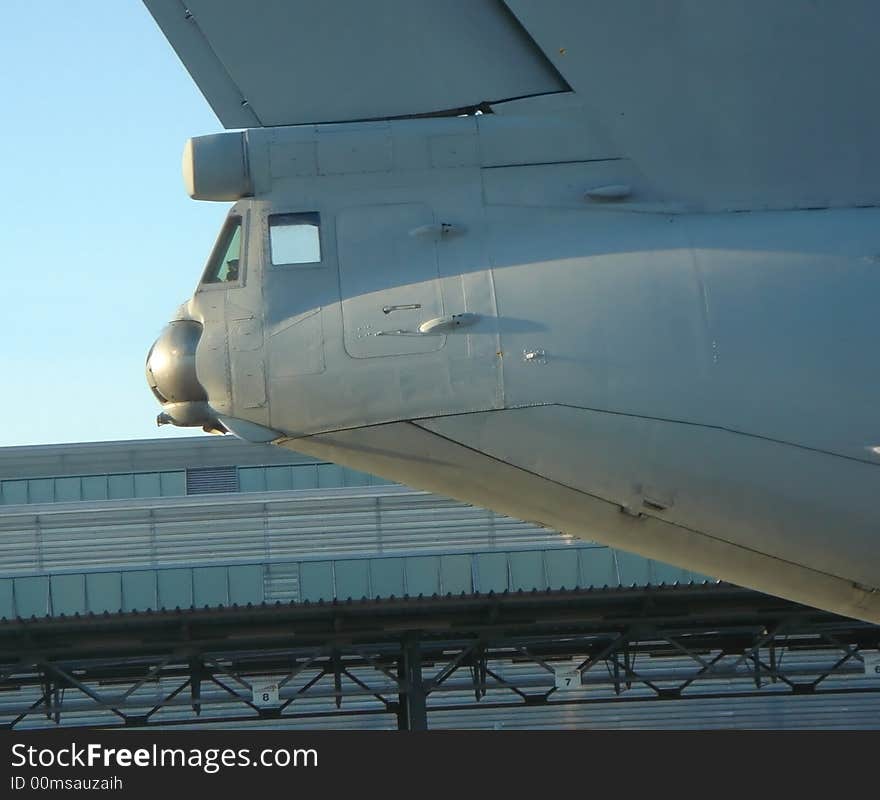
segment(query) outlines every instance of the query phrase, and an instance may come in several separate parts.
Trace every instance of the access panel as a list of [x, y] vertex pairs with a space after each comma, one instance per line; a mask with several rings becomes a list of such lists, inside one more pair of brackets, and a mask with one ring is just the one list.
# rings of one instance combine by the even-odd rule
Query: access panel
[[443, 348], [446, 335], [419, 333], [419, 326], [425, 321], [441, 317], [443, 313], [435, 238], [432, 234], [435, 222], [433, 211], [426, 205], [406, 203], [355, 207], [340, 211], [337, 220], [337, 233], [345, 349], [354, 358], [364, 358], [425, 353]]

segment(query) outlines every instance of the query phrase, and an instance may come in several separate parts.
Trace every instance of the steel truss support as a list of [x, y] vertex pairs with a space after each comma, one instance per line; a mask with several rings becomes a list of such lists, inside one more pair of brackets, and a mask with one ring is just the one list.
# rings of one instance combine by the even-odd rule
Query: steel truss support
[[[78, 724], [140, 726], [324, 718], [348, 715], [389, 715], [401, 730], [426, 730], [431, 710], [638, 702], [779, 695], [880, 693], [880, 681], [865, 677], [861, 654], [880, 647], [880, 628], [723, 585], [706, 587], [531, 594], [269, 607], [94, 618], [0, 623], [0, 726]], [[555, 682], [556, 669], [576, 670], [581, 682], [569, 687]], [[274, 684], [277, 700], [260, 702], [256, 684]], [[725, 680], [723, 692], [711, 681]]]
[[428, 730], [427, 714], [426, 693], [422, 673], [422, 662], [420, 644], [416, 637], [407, 637], [402, 646], [398, 663], [398, 676], [403, 690], [399, 695], [397, 715], [398, 730]]

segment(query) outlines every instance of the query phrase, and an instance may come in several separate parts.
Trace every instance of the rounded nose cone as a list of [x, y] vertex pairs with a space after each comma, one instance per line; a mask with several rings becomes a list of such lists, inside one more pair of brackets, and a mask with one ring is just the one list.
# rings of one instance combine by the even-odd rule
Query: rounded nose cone
[[148, 353], [146, 364], [146, 376], [149, 386], [162, 404], [204, 401], [208, 398], [197, 378], [195, 363], [196, 348], [202, 332], [202, 324], [188, 320], [179, 320], [169, 324], [162, 332]]

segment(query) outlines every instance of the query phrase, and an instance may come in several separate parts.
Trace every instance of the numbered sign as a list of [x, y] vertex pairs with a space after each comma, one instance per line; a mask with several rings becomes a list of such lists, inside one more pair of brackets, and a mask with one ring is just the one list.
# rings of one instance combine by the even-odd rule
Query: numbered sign
[[576, 669], [566, 666], [564, 667], [557, 667], [555, 670], [555, 685], [557, 690], [566, 691], [581, 689], [581, 673]]
[[880, 677], [880, 652], [867, 651], [862, 653], [864, 661], [865, 676]]
[[279, 688], [277, 682], [261, 681], [252, 681], [253, 704], [259, 707], [277, 707], [279, 704]]

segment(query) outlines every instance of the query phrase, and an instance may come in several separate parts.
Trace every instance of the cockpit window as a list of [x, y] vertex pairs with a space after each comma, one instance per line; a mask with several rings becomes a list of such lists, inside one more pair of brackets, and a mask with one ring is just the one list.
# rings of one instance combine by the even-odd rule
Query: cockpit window
[[231, 216], [227, 221], [218, 238], [203, 277], [203, 283], [213, 283], [236, 282], [240, 279], [241, 248], [241, 234], [242, 224], [241, 217]]
[[292, 213], [269, 215], [269, 236], [272, 265], [317, 264], [321, 262], [320, 232], [319, 214], [313, 212], [307, 213]]

